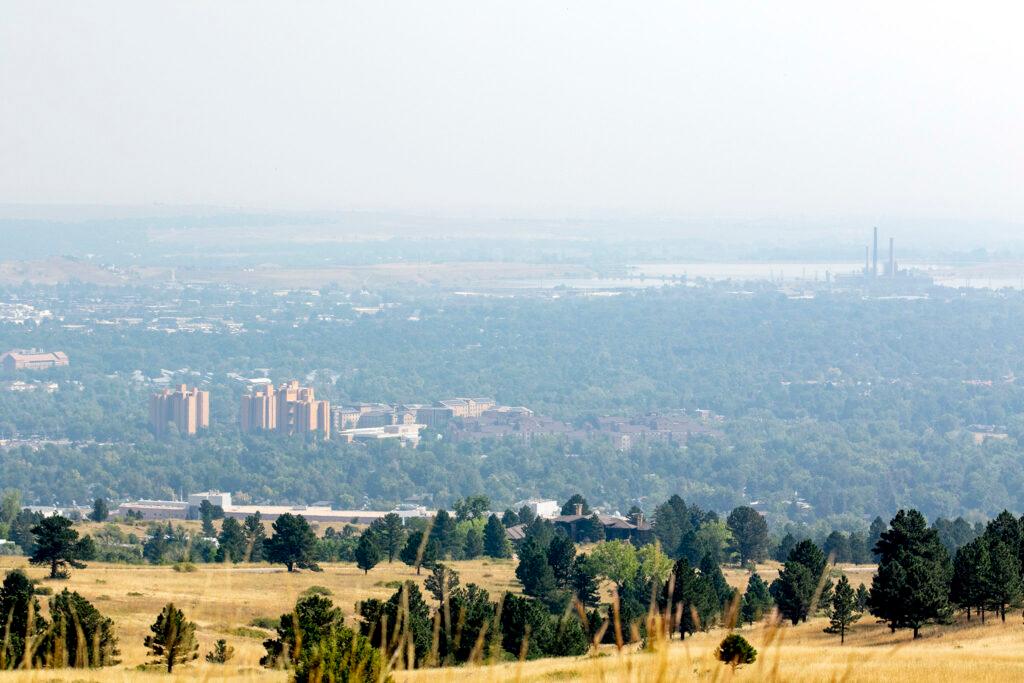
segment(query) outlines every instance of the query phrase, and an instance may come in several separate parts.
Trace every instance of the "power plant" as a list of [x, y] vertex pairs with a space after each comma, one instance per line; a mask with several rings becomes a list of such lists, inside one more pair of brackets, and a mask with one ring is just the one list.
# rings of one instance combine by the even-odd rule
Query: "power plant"
[[[879, 278], [878, 263], [878, 227], [873, 227], [873, 242], [871, 246], [865, 246], [865, 264], [863, 275], [866, 278]], [[888, 260], [883, 269], [883, 277], [896, 277], [899, 273], [895, 259], [894, 242], [894, 237], [889, 237], [889, 249]]]
[[922, 271], [911, 268], [900, 268], [895, 255], [895, 242], [893, 237], [889, 237], [888, 259], [883, 261], [881, 273], [879, 269], [879, 239], [878, 228], [874, 226], [871, 244], [865, 245], [863, 269], [847, 274], [836, 274], [834, 278], [827, 278], [827, 282], [832, 282], [841, 287], [867, 287], [878, 293], [897, 294], [918, 294], [935, 284], [932, 278]]

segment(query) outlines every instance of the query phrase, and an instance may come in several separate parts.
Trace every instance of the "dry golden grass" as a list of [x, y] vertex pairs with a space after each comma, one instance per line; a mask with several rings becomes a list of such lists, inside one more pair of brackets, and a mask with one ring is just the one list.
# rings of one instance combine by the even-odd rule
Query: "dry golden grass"
[[[326, 586], [351, 622], [355, 602], [364, 597], [386, 598], [394, 591], [386, 582], [425, 578], [399, 562], [381, 565], [365, 576], [351, 564], [327, 564], [323, 573], [306, 572], [291, 574], [267, 565], [198, 565], [194, 573], [178, 573], [167, 567], [91, 564], [87, 570], [73, 572], [70, 580], [42, 583], [58, 591], [65, 587], [81, 593], [115, 621], [122, 653], [120, 665], [100, 670], [60, 670], [0, 673], [0, 681], [96, 681], [103, 683], [140, 680], [287, 681], [287, 673], [262, 669], [257, 663], [263, 652], [262, 639], [271, 633], [253, 629], [250, 637], [239, 630], [257, 616], [274, 617], [289, 609], [302, 591], [313, 585]], [[1024, 625], [1018, 612], [1005, 624], [991, 620], [984, 627], [977, 623], [923, 629], [924, 638], [912, 642], [909, 631], [895, 634], [866, 618], [854, 626], [843, 647], [836, 636], [823, 633], [823, 618], [796, 627], [748, 626], [740, 630], [759, 651], [758, 661], [734, 673], [713, 659], [713, 651], [725, 634], [723, 628], [672, 642], [652, 653], [604, 646], [597, 655], [446, 669], [394, 673], [396, 680], [417, 683], [440, 681], [483, 683], [506, 681], [533, 682], [567, 680], [595, 682], [700, 681], [726, 680], [815, 682], [820, 681], [991, 681], [1024, 680]], [[142, 641], [161, 606], [172, 600], [197, 624], [201, 655], [207, 652], [217, 638], [225, 638], [236, 649], [236, 657], [225, 667], [200, 661], [180, 668], [173, 676], [136, 668], [148, 660]], [[505, 589], [517, 590], [511, 561], [454, 562], [463, 583], [478, 582], [496, 597]], [[43, 578], [45, 570], [28, 566], [24, 558], [0, 558], [0, 573], [15, 567], [25, 568], [33, 578]], [[847, 567], [853, 584], [869, 581], [872, 567]], [[737, 588], [745, 583], [745, 572], [729, 571], [726, 578]], [[773, 579], [778, 567], [766, 566], [758, 570], [767, 581]]]
[[[177, 572], [168, 566], [89, 563], [88, 569], [72, 571], [69, 581], [44, 581], [40, 584], [58, 592], [64, 588], [79, 592], [115, 623], [123, 663], [108, 670], [53, 672], [0, 673], [0, 680], [134, 680], [143, 675], [157, 676], [162, 680], [177, 680], [158, 673], [145, 674], [135, 668], [148, 660], [143, 641], [161, 608], [170, 600], [185, 611], [187, 617], [197, 623], [201, 657], [222, 637], [235, 647], [235, 656], [226, 667], [197, 662], [182, 669], [180, 679], [286, 681], [284, 674], [259, 668], [259, 659], [265, 653], [261, 642], [273, 633], [248, 626], [255, 617], [277, 617], [292, 608], [300, 593], [314, 585], [329, 588], [333, 602], [342, 609], [349, 623], [353, 623], [354, 605], [358, 600], [373, 597], [385, 599], [396, 591], [388, 582], [425, 579], [427, 571], [417, 577], [415, 570], [397, 561], [389, 565], [385, 561], [366, 576], [351, 563], [323, 564], [324, 571], [287, 573], [283, 567], [263, 564], [234, 565], [196, 564], [196, 572]], [[462, 583], [478, 583], [497, 597], [506, 590], [518, 590], [512, 560], [479, 560], [449, 563], [459, 572]], [[23, 568], [32, 579], [43, 579], [47, 569], [29, 566], [25, 558], [0, 557], [0, 576], [14, 568]], [[236, 631], [241, 627], [251, 630], [251, 636]], [[48, 598], [39, 597], [45, 613]]]

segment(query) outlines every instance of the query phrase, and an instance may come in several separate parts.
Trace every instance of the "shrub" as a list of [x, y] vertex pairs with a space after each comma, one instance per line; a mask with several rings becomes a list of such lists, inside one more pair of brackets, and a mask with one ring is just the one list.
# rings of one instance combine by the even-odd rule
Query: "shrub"
[[213, 650], [206, 654], [206, 661], [218, 664], [223, 664], [230, 660], [234, 654], [234, 648], [226, 643], [226, 639], [218, 639], [215, 644]]
[[328, 588], [320, 585], [312, 585], [300, 594], [302, 597], [315, 595], [326, 596], [330, 596], [334, 593]]
[[719, 660], [730, 665], [734, 670], [739, 666], [752, 663], [756, 660], [757, 652], [744, 637], [738, 634], [729, 634], [721, 643], [716, 651], [716, 655]]

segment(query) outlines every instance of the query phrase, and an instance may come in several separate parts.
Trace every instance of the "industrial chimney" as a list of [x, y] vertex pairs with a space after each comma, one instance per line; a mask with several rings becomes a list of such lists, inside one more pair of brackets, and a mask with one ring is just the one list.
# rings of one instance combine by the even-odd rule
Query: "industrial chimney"
[[890, 236], [889, 245], [889, 273], [888, 273], [890, 277], [895, 277], [896, 273], [895, 263], [894, 248], [894, 238]]
[[873, 237], [872, 264], [871, 277], [878, 277], [878, 272], [877, 268], [878, 262], [878, 228], [874, 226]]

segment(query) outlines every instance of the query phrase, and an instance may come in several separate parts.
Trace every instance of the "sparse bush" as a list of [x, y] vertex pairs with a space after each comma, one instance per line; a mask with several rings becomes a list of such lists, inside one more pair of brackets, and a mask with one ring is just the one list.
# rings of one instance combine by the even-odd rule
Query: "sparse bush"
[[234, 655], [234, 648], [226, 643], [226, 639], [218, 639], [215, 644], [213, 650], [206, 654], [206, 661], [217, 664], [223, 664], [230, 660]]

